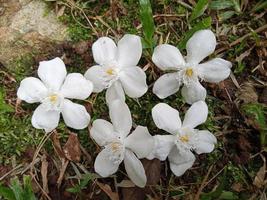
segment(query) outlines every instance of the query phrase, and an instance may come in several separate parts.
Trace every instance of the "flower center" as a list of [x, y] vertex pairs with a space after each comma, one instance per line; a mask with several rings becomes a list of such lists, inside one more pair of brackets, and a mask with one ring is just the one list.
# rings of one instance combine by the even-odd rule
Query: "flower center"
[[114, 83], [114, 82], [118, 80], [119, 76], [119, 69], [117, 66], [116, 68], [117, 64], [115, 61], [113, 62], [102, 65], [103, 73], [102, 80], [103, 78], [103, 83], [107, 89], [108, 88]]
[[108, 68], [106, 71], [107, 74], [110, 75], [114, 75], [115, 74], [115, 70], [111, 68]]
[[193, 69], [191, 68], [187, 68], [185, 72], [185, 73], [188, 77], [192, 77], [193, 75]]
[[179, 150], [180, 151], [185, 151], [194, 150], [197, 142], [198, 140], [197, 133], [196, 135], [196, 130], [189, 128], [184, 127], [184, 128], [179, 129], [177, 133], [177, 138], [175, 142], [177, 147]]
[[180, 135], [179, 140], [184, 143], [188, 143], [189, 141], [189, 137], [186, 133], [186, 135], [181, 136]]
[[53, 94], [49, 96], [49, 99], [52, 104], [55, 104], [56, 103], [58, 99], [58, 95], [57, 94]]
[[124, 152], [125, 148], [123, 142], [118, 139], [115, 140], [106, 145], [105, 148], [109, 153], [109, 158], [113, 163], [118, 164], [124, 159]]
[[46, 98], [43, 99], [42, 102], [45, 106], [47, 110], [59, 110], [57, 111], [61, 110], [62, 103], [64, 98], [61, 94], [53, 92], [49, 92]]

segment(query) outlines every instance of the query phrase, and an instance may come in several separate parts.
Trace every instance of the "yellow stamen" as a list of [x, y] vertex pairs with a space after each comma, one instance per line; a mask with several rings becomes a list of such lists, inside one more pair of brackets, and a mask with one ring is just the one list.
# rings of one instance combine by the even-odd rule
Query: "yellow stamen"
[[49, 100], [53, 103], [55, 103], [57, 100], [58, 97], [55, 93], [54, 95], [51, 95], [49, 96]]
[[118, 142], [114, 142], [111, 144], [111, 148], [113, 152], [114, 152], [118, 151], [120, 146]]
[[193, 73], [193, 69], [191, 68], [187, 68], [185, 73], [188, 77], [192, 77]]
[[189, 138], [188, 135], [184, 135], [179, 137], [180, 141], [181, 141], [185, 143], [189, 142]]
[[106, 73], [109, 75], [114, 75], [114, 70], [111, 68], [110, 68], [106, 70]]

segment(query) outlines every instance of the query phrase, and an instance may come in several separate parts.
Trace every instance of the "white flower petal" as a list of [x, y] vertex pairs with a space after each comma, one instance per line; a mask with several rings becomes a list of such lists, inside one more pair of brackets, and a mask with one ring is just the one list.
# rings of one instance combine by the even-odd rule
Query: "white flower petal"
[[136, 154], [138, 158], [143, 158], [149, 155], [153, 149], [154, 147], [154, 140], [152, 136], [150, 134], [147, 128], [148, 127], [138, 126], [137, 126], [135, 130], [125, 139], [125, 147], [128, 148]]
[[173, 148], [168, 157], [170, 164], [170, 168], [172, 171], [176, 176], [180, 176], [184, 174], [186, 170], [192, 167], [195, 161], [195, 157], [193, 153], [190, 151], [186, 151], [180, 154], [177, 148]]
[[193, 34], [193, 35], [188, 41], [186, 45], [187, 52], [187, 56], [186, 58], [187, 62], [193, 64], [197, 64], [205, 58], [214, 52], [216, 45], [216, 38], [214, 34], [211, 30], [200, 30]]
[[103, 80], [104, 73], [103, 68], [102, 70], [101, 66], [95, 65], [97, 66], [93, 66], [88, 69], [84, 75], [86, 79], [90, 80], [93, 84], [93, 92], [99, 93], [100, 92], [105, 88], [104, 79]]
[[206, 121], [208, 114], [208, 109], [207, 104], [203, 101], [199, 101], [195, 103], [188, 109], [188, 110], [185, 115], [184, 120], [182, 124], [182, 127], [185, 127], [194, 128], [201, 124], [202, 124]]
[[74, 103], [67, 99], [64, 99], [63, 105], [62, 108], [62, 112], [63, 118], [67, 126], [68, 126], [75, 129], [83, 129], [87, 127], [89, 123], [90, 119], [90, 116], [86, 110], [84, 106]]
[[195, 102], [202, 100], [204, 101], [206, 97], [206, 93], [207, 93], [205, 88], [197, 81], [198, 82], [192, 82], [192, 83], [188, 85], [184, 85], [182, 88], [182, 89], [181, 93], [185, 100], [187, 104], [193, 104]]
[[174, 140], [175, 142], [175, 136], [171, 135], [155, 135], [154, 137], [153, 135], [154, 141], [155, 143], [154, 148], [150, 154], [146, 157], [147, 159], [151, 160], [155, 158], [156, 158], [162, 161], [166, 160], [166, 159], [169, 154], [171, 150], [174, 146], [175, 145]]
[[164, 103], [160, 103], [158, 104], [152, 108], [152, 116], [153, 120], [157, 127], [166, 131], [169, 133], [176, 134], [179, 128], [181, 128], [181, 121], [179, 116], [179, 112], [175, 109], [169, 106], [168, 104]]
[[92, 82], [86, 79], [85, 78], [84, 76], [78, 73], [71, 73], [69, 74], [68, 74], [61, 89], [61, 92], [60, 92], [63, 96], [67, 98], [84, 100], [85, 99], [91, 94], [93, 90], [93, 86]]
[[125, 92], [129, 97], [134, 98], [138, 98], [145, 94], [148, 88], [147, 84], [146, 83], [146, 75], [144, 71], [139, 67], [127, 67], [129, 68], [124, 68], [123, 71], [120, 72], [120, 80], [124, 89]]
[[177, 78], [177, 73], [168, 73], [163, 75], [155, 82], [155, 83], [153, 87], [153, 93], [157, 95], [160, 99], [163, 99], [171, 95], [176, 93], [179, 89], [180, 88], [180, 84]]
[[44, 85], [39, 79], [33, 77], [29, 77], [22, 80], [18, 89], [17, 94], [18, 98], [27, 102], [28, 103], [32, 103], [41, 102], [42, 99], [46, 97], [47, 93], [47, 89]]
[[135, 66], [137, 65], [141, 57], [142, 53], [142, 45], [140, 37], [135, 35], [127, 34], [126, 33], [118, 42], [118, 56], [117, 60], [118, 62], [118, 66], [122, 68], [122, 67], [126, 67]]
[[159, 45], [155, 48], [152, 56], [152, 60], [156, 66], [162, 70], [167, 70], [176, 69], [176, 71], [179, 67], [183, 67], [185, 64], [184, 58], [183, 57], [178, 49], [174, 46], [167, 44], [163, 44]]
[[215, 83], [217, 83], [229, 77], [231, 71], [230, 69], [232, 66], [231, 62], [228, 61], [220, 58], [216, 58], [206, 62], [198, 65], [198, 70], [199, 76], [203, 79], [208, 82]]
[[109, 104], [109, 115], [112, 123], [115, 130], [116, 131], [121, 134], [121, 136], [125, 137], [129, 134], [132, 127], [132, 120], [130, 111], [126, 103], [120, 100], [115, 100]]
[[134, 153], [126, 149], [125, 154], [124, 161], [125, 169], [130, 179], [139, 187], [145, 187], [147, 180], [144, 168], [141, 162], [134, 154]]
[[94, 139], [97, 144], [101, 146], [105, 146], [108, 142], [110, 142], [116, 137], [114, 133], [113, 125], [109, 122], [105, 120], [99, 119], [98, 119], [93, 122], [92, 127], [90, 130], [90, 134], [93, 139]]
[[97, 41], [93, 43], [92, 48], [93, 56], [96, 63], [101, 65], [109, 62], [115, 59], [117, 53], [117, 49], [116, 45], [113, 40], [107, 37], [102, 37], [97, 40]]
[[46, 106], [42, 104], [38, 106], [34, 112], [32, 118], [32, 124], [35, 128], [40, 129], [44, 129], [46, 133], [50, 132], [58, 126], [60, 116], [60, 112], [58, 111], [47, 110]]
[[67, 73], [66, 68], [64, 62], [58, 57], [48, 61], [43, 61], [39, 63], [38, 74], [38, 75], [47, 87], [55, 91], [58, 91], [62, 85]]
[[110, 160], [111, 153], [109, 149], [103, 149], [98, 155], [96, 158], [94, 165], [94, 168], [97, 173], [101, 176], [103, 177], [107, 177], [113, 174], [118, 170], [120, 163], [116, 163], [116, 162]]
[[117, 99], [120, 99], [121, 101], [125, 101], [125, 96], [124, 91], [120, 82], [118, 81], [116, 81], [107, 89], [106, 94], [106, 103], [109, 104], [113, 101]]
[[215, 136], [207, 130], [200, 130], [202, 131], [198, 131], [198, 142], [194, 145], [196, 145], [196, 153], [200, 154], [203, 153], [209, 153], [213, 151], [214, 147], [217, 142], [217, 140]]

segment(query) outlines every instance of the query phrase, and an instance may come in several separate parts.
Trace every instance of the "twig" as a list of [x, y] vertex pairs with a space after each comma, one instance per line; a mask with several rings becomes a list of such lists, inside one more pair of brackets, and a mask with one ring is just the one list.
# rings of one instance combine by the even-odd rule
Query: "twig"
[[209, 168], [207, 173], [204, 178], [198, 191], [194, 198], [194, 200], [199, 200], [200, 195], [202, 191], [206, 185], [206, 182], [213, 167], [213, 166], [213, 165], [209, 167], [211, 168]]
[[[252, 33], [253, 32], [248, 33], [242, 37], [239, 38], [233, 42], [229, 44], [229, 47], [232, 47], [238, 44], [248, 37], [252, 35], [254, 33], [258, 33], [264, 31], [266, 28], [267, 30], [267, 24], [266, 24], [262, 26], [257, 29]], [[228, 49], [228, 47], [224, 47], [215, 51], [215, 54], [219, 54], [219, 53], [223, 52], [223, 51]]]

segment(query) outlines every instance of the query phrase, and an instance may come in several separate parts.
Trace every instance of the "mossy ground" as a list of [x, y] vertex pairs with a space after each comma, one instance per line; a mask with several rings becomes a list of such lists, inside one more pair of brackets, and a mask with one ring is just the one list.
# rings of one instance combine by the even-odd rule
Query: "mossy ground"
[[[265, 115], [265, 111], [261, 110], [248, 116], [240, 109], [243, 104], [250, 103], [259, 103], [265, 107], [261, 102], [243, 99], [242, 84], [252, 80], [252, 86], [259, 97], [263, 92], [263, 84], [266, 80], [266, 70], [254, 70], [266, 54], [266, 37], [262, 32], [256, 33], [252, 31], [267, 24], [261, 10], [254, 11], [257, 1], [252, 1], [246, 4], [242, 0], [239, 4], [240, 10], [234, 6], [223, 9], [214, 9], [208, 8], [202, 16], [196, 19], [193, 23], [189, 23], [188, 17], [192, 11], [192, 1], [180, 1], [158, 0], [151, 1], [156, 30], [154, 37], [155, 44], [166, 42], [177, 46], [189, 28], [206, 17], [212, 16], [212, 30], [219, 35], [217, 50], [222, 50], [217, 54], [222, 54], [224, 58], [233, 62], [232, 70], [241, 88], [237, 88], [231, 78], [219, 84], [205, 84], [208, 91], [207, 103], [209, 108], [209, 116], [207, 122], [200, 127], [210, 130], [217, 136], [218, 142], [216, 148], [212, 153], [198, 156], [197, 160], [193, 168], [189, 170], [181, 177], [174, 177], [168, 168], [167, 161], [161, 163], [161, 172], [160, 181], [155, 185], [150, 186], [151, 191], [145, 193], [156, 199], [194, 199], [199, 190], [201, 199], [259, 199], [264, 193], [266, 186], [260, 187], [253, 184], [256, 175], [263, 163], [260, 155], [266, 156], [265, 152], [261, 151], [259, 134], [267, 129], [257, 127], [257, 113]], [[65, 13], [58, 19], [68, 25], [68, 30], [72, 41], [55, 47], [60, 50], [59, 56], [65, 55], [68, 72], [77, 72], [84, 73], [86, 69], [94, 64], [90, 50], [91, 44], [100, 36], [107, 35], [117, 40], [125, 33], [131, 33], [143, 36], [139, 14], [139, 4], [134, 0], [122, 1], [83, 1], [66, 1], [62, 4], [58, 1], [48, 2], [48, 10], [65, 6]], [[0, 165], [14, 165], [14, 160], [18, 163], [24, 162], [22, 156], [29, 149], [37, 147], [44, 133], [33, 128], [30, 123], [31, 115], [36, 105], [30, 105], [23, 102], [16, 111], [16, 90], [21, 80], [28, 76], [35, 76], [39, 58], [37, 52], [14, 60], [13, 67], [7, 69], [2, 65], [0, 69], [1, 84], [0, 89], [0, 132]], [[179, 93], [163, 100], [158, 99], [152, 92], [152, 84], [163, 73], [151, 63], [151, 53], [150, 49], [144, 49], [144, 53], [139, 65], [143, 67], [150, 64], [146, 71], [149, 90], [144, 96], [138, 99], [127, 98], [126, 102], [131, 110], [134, 123], [140, 125], [147, 126], [151, 134], [164, 134], [164, 132], [157, 129], [152, 120], [151, 113], [153, 106], [160, 102], [165, 102], [184, 113], [188, 107]], [[98, 118], [108, 119], [108, 109], [105, 103], [105, 93], [92, 95], [85, 104], [91, 114], [92, 121]], [[88, 130], [75, 131], [78, 135], [81, 144], [94, 159], [97, 150], [95, 145], [89, 137]], [[62, 122], [58, 128], [63, 145], [68, 137], [68, 130]], [[55, 154], [49, 141], [43, 147], [48, 153]], [[250, 36], [230, 47], [231, 43], [237, 40], [247, 33], [252, 33]], [[82, 42], [88, 43], [87, 49], [81, 52], [77, 49]], [[63, 197], [71, 199], [75, 197], [62, 192]], [[120, 170], [118, 174], [118, 179], [126, 178]], [[113, 181], [103, 179], [104, 183], [113, 184]], [[91, 189], [90, 194], [98, 196], [94, 192], [98, 190]], [[92, 171], [92, 163], [87, 165], [90, 172]], [[73, 174], [73, 170], [70, 166], [68, 174]], [[220, 1], [211, 1], [213, 6]], [[46, 57], [51, 58], [56, 55], [52, 54]], [[207, 184], [202, 188], [203, 180]], [[81, 162], [86, 164], [86, 158]], [[70, 186], [74, 184], [72, 182], [66, 185]], [[88, 24], [88, 19], [92, 25]], [[215, 54], [210, 57], [218, 56]]]

